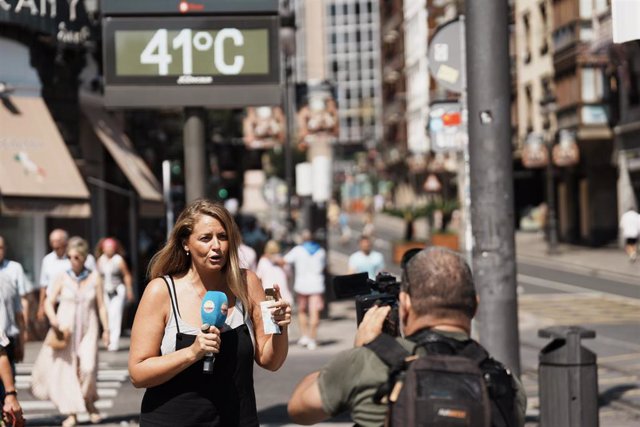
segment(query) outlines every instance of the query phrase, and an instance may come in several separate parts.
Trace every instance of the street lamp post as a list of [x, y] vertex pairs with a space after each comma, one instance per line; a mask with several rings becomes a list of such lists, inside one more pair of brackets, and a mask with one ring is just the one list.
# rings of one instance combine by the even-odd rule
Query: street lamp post
[[558, 243], [557, 220], [555, 187], [554, 178], [554, 167], [552, 155], [555, 142], [555, 136], [551, 129], [550, 115], [555, 114], [556, 108], [555, 97], [548, 92], [540, 102], [541, 112], [543, 116], [543, 123], [545, 143], [548, 153], [548, 157], [546, 165], [546, 182], [547, 204], [547, 226], [548, 242], [547, 252], [550, 254], [558, 254]]
[[287, 126], [286, 131], [285, 148], [284, 152], [285, 156], [285, 179], [287, 187], [286, 210], [286, 223], [289, 232], [293, 231], [291, 228], [293, 223], [291, 202], [293, 194], [293, 154], [292, 150], [294, 129], [293, 122], [294, 116], [292, 95], [293, 91], [291, 87], [293, 76], [293, 72], [292, 59], [295, 53], [295, 16], [288, 1], [285, 1], [281, 10], [280, 15], [281, 22], [280, 35], [281, 46], [284, 63], [284, 106]]

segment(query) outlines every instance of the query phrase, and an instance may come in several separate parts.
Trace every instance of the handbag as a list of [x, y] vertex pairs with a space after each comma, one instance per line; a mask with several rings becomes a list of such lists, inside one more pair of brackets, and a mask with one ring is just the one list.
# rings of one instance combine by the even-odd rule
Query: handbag
[[55, 350], [62, 350], [67, 347], [70, 341], [70, 331], [66, 329], [61, 331], [58, 331], [53, 328], [50, 328], [45, 339], [45, 344], [49, 346]]

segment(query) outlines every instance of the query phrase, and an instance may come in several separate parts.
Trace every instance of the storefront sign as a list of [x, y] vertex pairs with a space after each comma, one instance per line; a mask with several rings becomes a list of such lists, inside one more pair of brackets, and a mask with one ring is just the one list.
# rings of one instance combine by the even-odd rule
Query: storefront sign
[[90, 36], [89, 20], [83, 1], [77, 0], [0, 0], [0, 23], [3, 22], [21, 26], [29, 29], [35, 32], [53, 35], [60, 44], [81, 44], [87, 41]]
[[[103, 20], [105, 77], [105, 97], [108, 105], [134, 106], [181, 105], [230, 107], [252, 105], [271, 105], [279, 103], [279, 78], [278, 16], [216, 17], [186, 17], [159, 17], [131, 18], [109, 17]], [[179, 88], [192, 88], [191, 92]]]

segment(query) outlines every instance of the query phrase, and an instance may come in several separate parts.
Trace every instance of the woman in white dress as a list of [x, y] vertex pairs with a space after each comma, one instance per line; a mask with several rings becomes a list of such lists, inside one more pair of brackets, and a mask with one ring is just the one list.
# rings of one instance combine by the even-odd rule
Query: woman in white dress
[[[57, 332], [61, 335], [66, 332], [69, 338], [64, 348], [55, 349], [45, 341], [33, 367], [31, 389], [33, 395], [42, 400], [51, 400], [62, 414], [70, 414], [62, 423], [63, 427], [71, 427], [77, 424], [76, 413], [88, 412], [93, 423], [100, 423], [101, 417], [95, 405], [98, 399], [97, 386], [99, 319], [102, 324], [103, 330], [102, 339], [106, 347], [109, 341], [107, 313], [104, 305], [102, 283], [98, 273], [87, 269], [84, 265], [88, 252], [88, 246], [85, 240], [80, 238], [69, 239], [67, 253], [72, 267], [54, 279], [53, 290], [45, 301], [45, 312], [51, 327], [50, 334]], [[53, 307], [59, 297], [59, 305], [57, 311]]]
[[110, 329], [109, 351], [118, 351], [121, 332], [122, 319], [125, 305], [125, 301], [132, 302], [134, 298], [132, 283], [132, 277], [126, 262], [123, 257], [124, 252], [120, 243], [117, 239], [109, 237], [103, 239], [98, 243], [95, 254], [97, 261], [97, 269], [101, 276], [104, 286], [104, 299], [107, 307]]

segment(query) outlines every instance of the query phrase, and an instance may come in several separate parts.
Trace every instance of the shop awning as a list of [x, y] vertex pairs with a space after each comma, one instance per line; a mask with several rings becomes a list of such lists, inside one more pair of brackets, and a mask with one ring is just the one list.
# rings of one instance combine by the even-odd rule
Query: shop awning
[[89, 192], [42, 98], [38, 96], [5, 96], [0, 99], [0, 215], [13, 215], [42, 214], [53, 217], [90, 217]]
[[90, 122], [97, 136], [127, 178], [139, 197], [140, 201], [140, 215], [150, 217], [164, 216], [164, 203], [160, 184], [144, 161], [136, 152], [130, 140], [117, 123], [104, 108], [99, 99], [82, 94], [81, 99], [82, 111]]

